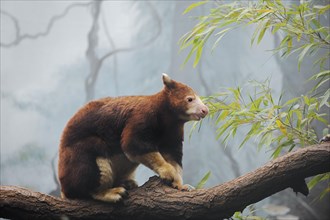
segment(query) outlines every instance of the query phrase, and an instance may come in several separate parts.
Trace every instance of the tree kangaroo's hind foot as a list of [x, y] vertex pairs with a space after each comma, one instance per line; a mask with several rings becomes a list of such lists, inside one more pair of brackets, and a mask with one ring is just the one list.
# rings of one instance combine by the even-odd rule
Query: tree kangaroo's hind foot
[[100, 191], [96, 193], [93, 193], [92, 196], [94, 199], [106, 202], [110, 202], [114, 203], [119, 202], [123, 199], [128, 196], [128, 194], [124, 187], [114, 187], [116, 188], [112, 188]]

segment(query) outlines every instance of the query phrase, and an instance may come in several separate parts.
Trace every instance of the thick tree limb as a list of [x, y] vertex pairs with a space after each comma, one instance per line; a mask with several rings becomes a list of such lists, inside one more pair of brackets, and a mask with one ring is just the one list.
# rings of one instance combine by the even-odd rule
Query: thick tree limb
[[16, 219], [58, 219], [62, 217], [67, 217], [70, 219], [89, 219], [93, 218], [100, 219], [183, 219], [216, 219], [227, 218], [233, 215], [234, 211], [242, 210], [248, 205], [259, 201], [277, 192], [289, 187], [295, 187], [295, 190], [304, 189], [304, 178], [312, 176], [330, 171], [330, 141], [322, 144], [306, 147], [285, 155], [270, 162], [254, 171], [233, 180], [209, 189], [202, 189], [189, 192], [181, 192], [164, 185], [158, 177], [153, 177], [146, 183], [142, 186], [131, 191], [129, 197], [120, 204], [110, 204], [93, 201], [76, 201], [64, 200], [37, 192], [33, 192], [27, 189], [11, 186], [1, 186], [0, 195], [0, 217]]

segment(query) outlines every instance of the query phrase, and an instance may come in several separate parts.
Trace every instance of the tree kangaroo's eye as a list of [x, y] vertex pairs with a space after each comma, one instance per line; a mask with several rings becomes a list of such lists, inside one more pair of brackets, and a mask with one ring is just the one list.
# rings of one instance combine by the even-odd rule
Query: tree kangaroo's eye
[[192, 97], [188, 97], [187, 100], [188, 102], [192, 102], [193, 100], [193, 98]]

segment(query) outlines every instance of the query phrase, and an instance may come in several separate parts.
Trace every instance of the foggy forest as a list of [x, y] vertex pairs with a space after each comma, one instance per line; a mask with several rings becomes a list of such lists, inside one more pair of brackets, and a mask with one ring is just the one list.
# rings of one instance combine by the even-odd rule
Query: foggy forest
[[[303, 45], [304, 36], [297, 41], [294, 37], [284, 40], [286, 32], [267, 30], [254, 36], [258, 23], [238, 26], [218, 27], [202, 45], [203, 50], [190, 51], [202, 36], [209, 30], [193, 36], [193, 31], [201, 22], [201, 16], [211, 16], [203, 21], [211, 21], [212, 8], [235, 2], [223, 0], [211, 1], [198, 4], [198, 1], [115, 1], [110, 0], [72, 1], [17, 1], [1, 0], [1, 66], [1, 180], [1, 186], [17, 186], [56, 197], [60, 197], [60, 187], [57, 175], [58, 153], [60, 138], [66, 123], [78, 109], [91, 100], [107, 97], [134, 95], [151, 95], [163, 89], [162, 73], [167, 73], [171, 78], [189, 85], [199, 94], [212, 111], [211, 103], [220, 99], [223, 91], [242, 91], [243, 96], [255, 92], [251, 85], [267, 85], [273, 99], [285, 103], [296, 97], [304, 97], [317, 86], [316, 95], [320, 95], [318, 111], [311, 126], [315, 131], [313, 138], [318, 141], [329, 132], [329, 52], [330, 48], [329, 27], [329, 2], [325, 0], [295, 1], [259, 1], [264, 2], [282, 2], [286, 6], [304, 6], [304, 1], [316, 6], [316, 10], [324, 10], [319, 20], [325, 31], [319, 35], [327, 44], [309, 53], [307, 46], [287, 56], [275, 51], [282, 45], [281, 52], [286, 45]], [[262, 135], [246, 138], [251, 127], [228, 128], [221, 130], [223, 125], [217, 119], [224, 121], [229, 117], [221, 113], [223, 109], [197, 122], [189, 122], [185, 124], [183, 155], [183, 182], [193, 186], [208, 189], [227, 182], [253, 171], [275, 158], [319, 142], [307, 142], [299, 146], [279, 148], [275, 141], [276, 135], [284, 135], [291, 130], [276, 121], [278, 127], [273, 136], [259, 145], [258, 139]], [[320, 219], [328, 219], [330, 215], [330, 197], [328, 192], [320, 198], [325, 189], [329, 190], [329, 167], [321, 180], [311, 189], [307, 197], [288, 188], [247, 206], [244, 210], [236, 210], [232, 219]], [[155, 173], [140, 164], [136, 174], [138, 185], [143, 186]], [[316, 73], [324, 73], [322, 84], [318, 87], [317, 80], [310, 80]], [[324, 54], [328, 55], [320, 68], [312, 64]], [[258, 1], [241, 1], [231, 7], [258, 2]], [[306, 178], [306, 183], [313, 180], [313, 176]], [[213, 43], [220, 37], [218, 44]], [[257, 39], [250, 43], [253, 36]], [[243, 12], [240, 19], [244, 19]]]

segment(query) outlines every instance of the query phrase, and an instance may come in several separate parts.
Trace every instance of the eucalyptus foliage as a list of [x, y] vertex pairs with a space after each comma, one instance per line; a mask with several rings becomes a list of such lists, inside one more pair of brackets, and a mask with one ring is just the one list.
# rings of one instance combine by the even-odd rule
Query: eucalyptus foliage
[[[218, 45], [226, 34], [235, 29], [244, 26], [252, 25], [255, 29], [251, 37], [251, 45], [261, 43], [267, 31], [273, 34], [280, 34], [282, 40], [272, 53], [277, 53], [285, 59], [289, 56], [297, 56], [297, 65], [300, 72], [302, 61], [315, 55], [319, 58], [313, 63], [317, 70], [309, 80], [315, 82], [315, 87], [306, 94], [291, 99], [285, 102], [282, 99], [282, 94], [278, 99], [274, 99], [268, 80], [264, 82], [252, 82], [248, 85], [235, 88], [226, 88], [221, 92], [205, 98], [210, 110], [209, 117], [213, 119], [217, 127], [217, 138], [227, 143], [229, 139], [235, 137], [237, 130], [243, 127], [247, 129], [246, 135], [240, 146], [241, 147], [250, 139], [256, 141], [259, 148], [266, 147], [272, 147], [272, 156], [277, 158], [283, 150], [287, 152], [297, 147], [302, 147], [318, 143], [318, 137], [313, 127], [313, 123], [317, 121], [324, 125], [324, 135], [329, 133], [329, 116], [321, 112], [329, 112], [330, 105], [329, 101], [330, 93], [330, 88], [325, 86], [330, 84], [330, 70], [326, 63], [330, 57], [330, 28], [321, 24], [322, 19], [329, 20], [329, 14], [330, 4], [322, 5], [316, 4], [312, 1], [302, 1], [298, 4], [290, 4], [280, 0], [263, 0], [259, 1], [224, 1], [204, 1], [191, 4], [184, 12], [184, 15], [200, 5], [212, 4], [208, 15], [198, 16], [198, 23], [180, 39], [181, 49], [191, 48], [185, 63], [194, 55], [194, 66], [198, 65], [205, 45], [210, 39], [214, 39], [212, 50]], [[329, 173], [315, 177], [309, 184], [310, 189], [321, 180], [329, 179]], [[323, 193], [330, 191], [330, 186]]]

